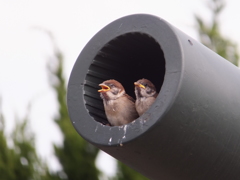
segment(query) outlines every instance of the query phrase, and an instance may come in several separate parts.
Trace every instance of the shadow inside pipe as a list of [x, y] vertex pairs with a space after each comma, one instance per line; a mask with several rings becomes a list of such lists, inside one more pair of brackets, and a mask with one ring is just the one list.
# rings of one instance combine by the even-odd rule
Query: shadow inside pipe
[[104, 124], [108, 123], [104, 110], [103, 102], [97, 90], [101, 87], [97, 86], [104, 81], [110, 79], [114, 79], [120, 82], [124, 86], [126, 93], [135, 98], [134, 89], [134, 82], [140, 79], [145, 78], [151, 80], [156, 87], [158, 93], [159, 92], [163, 83], [165, 72], [165, 61], [164, 54], [159, 44], [155, 40], [155, 39], [146, 34], [136, 32], [134, 33], [129, 33], [119, 36], [112, 40], [107, 43], [97, 54], [93, 60], [89, 68], [85, 78], [84, 93], [85, 105], [90, 115], [98, 122]]

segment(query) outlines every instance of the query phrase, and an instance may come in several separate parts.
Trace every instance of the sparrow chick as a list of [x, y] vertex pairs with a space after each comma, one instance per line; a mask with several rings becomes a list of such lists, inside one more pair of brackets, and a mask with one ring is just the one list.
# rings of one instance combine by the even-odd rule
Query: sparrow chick
[[156, 98], [158, 94], [155, 87], [152, 83], [152, 82], [146, 79], [141, 79], [134, 83], [135, 87], [136, 102], [135, 103], [136, 109], [140, 117], [145, 111], [147, 111], [148, 110], [151, 105], [152, 105]]
[[99, 93], [100, 91], [100, 96], [103, 100], [104, 107], [106, 116], [108, 120], [112, 126], [119, 126], [130, 123], [131, 122], [139, 117], [137, 112], [135, 108], [135, 102], [133, 98], [126, 94], [125, 90], [121, 83], [115, 80], [112, 79], [110, 80], [105, 81], [102, 83], [98, 85], [103, 89], [98, 90]]

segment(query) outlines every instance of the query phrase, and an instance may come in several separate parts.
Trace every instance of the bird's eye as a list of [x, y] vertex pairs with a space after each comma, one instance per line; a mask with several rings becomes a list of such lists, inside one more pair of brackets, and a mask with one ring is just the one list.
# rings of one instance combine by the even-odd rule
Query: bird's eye
[[112, 88], [115, 86], [113, 84], [109, 84], [109, 87]]

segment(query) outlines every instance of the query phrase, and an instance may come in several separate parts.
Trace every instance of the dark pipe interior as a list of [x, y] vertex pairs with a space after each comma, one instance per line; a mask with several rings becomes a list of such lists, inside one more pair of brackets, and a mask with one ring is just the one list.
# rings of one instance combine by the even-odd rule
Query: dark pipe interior
[[160, 46], [153, 38], [146, 34], [135, 32], [137, 33], [128, 33], [117, 37], [106, 44], [97, 54], [89, 68], [88, 72], [85, 79], [84, 90], [84, 96], [86, 107], [90, 114], [95, 120], [104, 124], [108, 122], [105, 115], [104, 110], [103, 103], [97, 90], [101, 88], [97, 85], [104, 81], [110, 79], [114, 79], [120, 82], [124, 87], [127, 93], [131, 96], [135, 98], [134, 89], [134, 85], [133, 83], [139, 79], [144, 78], [148, 79], [154, 83], [156, 87], [158, 92], [159, 92], [163, 83], [165, 72], [165, 61], [163, 52]]

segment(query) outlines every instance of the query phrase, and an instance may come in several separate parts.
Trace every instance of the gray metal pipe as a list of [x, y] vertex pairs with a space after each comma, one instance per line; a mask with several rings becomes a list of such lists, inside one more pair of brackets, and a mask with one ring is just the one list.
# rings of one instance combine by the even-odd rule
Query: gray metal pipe
[[[73, 68], [68, 85], [67, 99], [69, 115], [74, 127], [82, 137], [102, 150], [151, 179], [178, 180], [192, 180], [209, 179], [214, 180], [239, 179], [240, 173], [240, 70], [232, 64], [162, 19], [151, 15], [138, 14], [124, 17], [112, 22], [97, 33], [87, 44], [80, 54]], [[111, 127], [103, 125], [107, 123], [102, 102], [97, 91], [99, 89], [98, 84], [107, 79], [116, 79], [122, 83], [128, 94], [134, 96], [134, 82], [141, 78], [150, 79], [157, 87], [159, 94], [155, 102], [146, 113], [128, 125]]]

